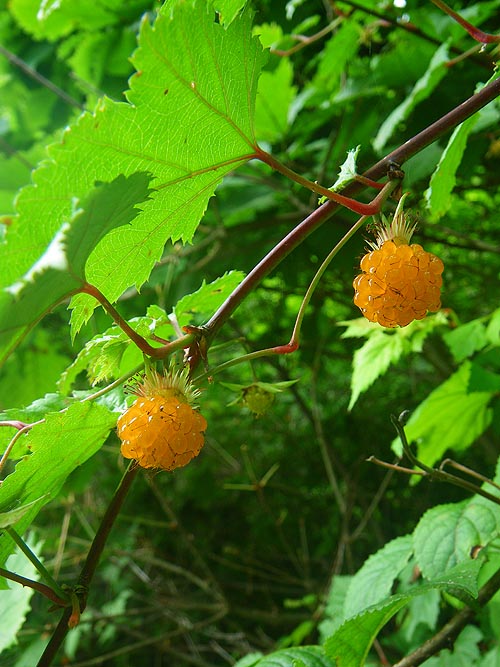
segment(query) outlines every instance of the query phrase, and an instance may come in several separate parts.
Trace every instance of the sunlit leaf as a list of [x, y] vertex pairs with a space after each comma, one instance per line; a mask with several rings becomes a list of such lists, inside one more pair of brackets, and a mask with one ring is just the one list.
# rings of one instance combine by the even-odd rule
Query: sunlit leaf
[[[128, 176], [138, 171], [151, 173], [155, 190], [131, 225], [108, 234], [93, 252], [86, 266], [87, 281], [99, 287], [112, 302], [129, 286], [142, 284], [161, 255], [167, 239], [190, 241], [216, 187], [224, 175], [255, 154], [253, 118], [258, 75], [266, 57], [257, 39], [251, 36], [251, 15], [246, 11], [226, 28], [217, 23], [205, 2], [171, 3], [152, 25], [144, 19], [134, 62], [137, 72], [132, 78], [127, 104], [102, 99], [94, 114], [86, 113], [66, 131], [62, 144], [51, 146], [50, 159], [32, 174], [35, 185], [22, 191], [17, 203], [20, 219], [8, 233], [7, 243], [0, 250], [3, 282], [8, 285], [24, 274], [43, 252], [70, 214], [72, 197], [83, 198], [96, 181], [108, 181], [121, 174]], [[92, 310], [88, 299], [79, 298], [78, 309]], [[198, 35], [195, 60], [191, 53], [193, 33]]]
[[[429, 466], [440, 459], [447, 450], [462, 451], [468, 448], [491, 423], [492, 411], [489, 404], [495, 392], [485, 391], [469, 391], [469, 384], [471, 373], [471, 363], [466, 361], [450, 378], [436, 388], [413, 412], [406, 426], [406, 434], [409, 442], [417, 442], [418, 458]], [[396, 440], [396, 448], [400, 448]]]
[[326, 656], [322, 648], [315, 646], [302, 646], [300, 647], [283, 649], [272, 653], [251, 664], [257, 667], [299, 667], [335, 667], [334, 663]]
[[360, 394], [368, 389], [378, 377], [384, 374], [390, 366], [399, 360], [404, 352], [410, 350], [407, 341], [397, 333], [387, 334], [381, 331], [374, 331], [365, 344], [355, 352], [353, 360], [353, 372], [351, 380], [351, 396], [348, 409], [352, 409]]
[[390, 541], [381, 549], [367, 559], [361, 568], [353, 577], [347, 592], [344, 608], [345, 617], [352, 617], [364, 609], [388, 597], [395, 580], [407, 563], [412, 554], [413, 549], [411, 536], [407, 535]]
[[180, 326], [189, 325], [200, 325], [213, 314], [235, 288], [240, 284], [244, 277], [243, 273], [239, 271], [230, 271], [223, 276], [209, 283], [204, 282], [196, 292], [185, 296], [180, 299], [175, 306], [173, 312]]
[[477, 577], [479, 564], [471, 561], [471, 569], [475, 571], [472, 577], [464, 577], [462, 570], [456, 573], [450, 572], [448, 578], [413, 588], [408, 593], [395, 595], [365, 610], [359, 614], [349, 619], [328, 638], [324, 644], [325, 652], [335, 663], [337, 667], [364, 667], [366, 658], [373, 642], [384, 625], [401, 609], [411, 600], [434, 589], [454, 591], [461, 590], [464, 594], [474, 597], [477, 593]]

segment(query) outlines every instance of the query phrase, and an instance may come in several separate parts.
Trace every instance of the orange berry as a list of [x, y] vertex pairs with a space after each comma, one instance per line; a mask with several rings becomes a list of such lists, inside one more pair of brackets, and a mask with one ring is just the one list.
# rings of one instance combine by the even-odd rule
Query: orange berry
[[376, 322], [385, 327], [407, 326], [412, 321], [424, 318], [428, 311], [435, 312], [441, 308], [440, 289], [442, 282], [443, 263], [438, 257], [426, 251], [418, 244], [408, 245], [414, 228], [409, 225], [402, 210], [402, 198], [391, 223], [382, 216], [382, 222], [376, 227], [377, 241], [372, 245], [373, 249], [362, 258], [360, 265], [362, 272], [353, 281], [355, 293], [354, 302], [368, 320]]
[[122, 442], [121, 453], [125, 458], [136, 459], [140, 467], [161, 469], [170, 471], [185, 465], [198, 455], [204, 443], [204, 433], [207, 427], [206, 419], [188, 403], [198, 394], [190, 388], [186, 372], [172, 373], [162, 376], [153, 371], [145, 381], [133, 390], [140, 396], [120, 417], [117, 424], [118, 435]]

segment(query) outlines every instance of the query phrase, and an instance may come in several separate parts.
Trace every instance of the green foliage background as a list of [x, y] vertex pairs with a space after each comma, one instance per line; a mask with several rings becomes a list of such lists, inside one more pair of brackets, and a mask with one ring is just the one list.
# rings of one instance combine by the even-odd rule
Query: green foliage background
[[[327, 187], [335, 182], [347, 152], [359, 146], [358, 169], [362, 171], [459, 104], [494, 76], [495, 47], [446, 65], [475, 44], [464, 30], [428, 2], [409, 0], [405, 9], [374, 1], [328, 3], [214, 2], [220, 17], [195, 0], [159, 2], [0, 0], [0, 123], [0, 284], [0, 419], [40, 423], [15, 443], [0, 489], [0, 520], [27, 535], [59, 583], [72, 585], [125, 466], [113, 426], [130, 399], [120, 386], [92, 400], [85, 399], [142, 363], [142, 354], [89, 294], [75, 293], [87, 283], [97, 286], [140, 335], [175, 339], [171, 313], [180, 325], [203, 325], [267, 252], [317, 207], [317, 196], [254, 159], [263, 149], [303, 176]], [[365, 461], [370, 456], [392, 463], [400, 450], [389, 416], [410, 410], [407, 433], [425, 464], [434, 465], [448, 455], [498, 482], [500, 374], [499, 245], [499, 103], [495, 102], [404, 164], [407, 204], [419, 218], [415, 240], [445, 263], [442, 311], [403, 329], [385, 331], [361, 319], [352, 302], [352, 281], [365, 246], [365, 233], [354, 236], [330, 265], [307, 310], [297, 353], [233, 366], [202, 383], [201, 409], [209, 424], [206, 446], [194, 463], [174, 473], [139, 474], [106, 548], [80, 625], [68, 635], [61, 656], [72, 665], [202, 665], [346, 667], [396, 662], [432, 636], [462, 605], [469, 604], [498, 565], [499, 512], [495, 504], [446, 484], [409, 483], [409, 478]], [[247, 297], [217, 337], [208, 357], [210, 370], [244, 353], [287, 343], [304, 293], [324, 257], [357, 218], [343, 208], [311, 235]], [[16, 597], [0, 645], [2, 666], [35, 665], [56, 621], [47, 601], [28, 590], [26, 598]], [[463, 632], [453, 650], [427, 661], [430, 666], [498, 664], [498, 595]], [[299, 380], [274, 396], [273, 408], [257, 419], [226, 385], [281, 382]], [[488, 32], [498, 32], [499, 0], [474, 3], [454, 2], [453, 7]], [[0, 566], [15, 549], [5, 532], [0, 538]], [[313, 35], [330, 25], [324, 36], [301, 45], [294, 34]], [[5, 449], [16, 431], [4, 426], [0, 440]], [[485, 547], [479, 560], [470, 559], [471, 547]], [[408, 20], [422, 33], [403, 29]]]

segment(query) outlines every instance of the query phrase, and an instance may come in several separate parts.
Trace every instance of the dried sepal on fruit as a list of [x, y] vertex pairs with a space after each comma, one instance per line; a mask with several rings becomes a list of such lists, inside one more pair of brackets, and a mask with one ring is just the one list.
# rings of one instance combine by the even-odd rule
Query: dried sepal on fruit
[[415, 228], [408, 220], [403, 210], [404, 197], [402, 196], [391, 222], [381, 214], [379, 223], [375, 225], [376, 241], [371, 243], [372, 250], [363, 257], [360, 264], [362, 273], [356, 276], [353, 282], [355, 292], [354, 301], [366, 318], [385, 327], [405, 326], [414, 320], [423, 319], [428, 311], [435, 312], [441, 308], [440, 293], [442, 282], [443, 263], [437, 256], [424, 250], [420, 244], [409, 244]]
[[189, 368], [179, 371], [170, 371], [163, 375], [154, 370], [149, 371], [147, 376], [136, 382], [131, 391], [139, 397], [120, 417], [117, 425], [118, 435], [121, 441], [121, 453], [126, 458], [135, 459], [141, 467], [169, 470], [184, 466], [199, 454], [204, 443], [204, 433], [207, 427], [207, 422], [193, 404], [201, 392], [193, 388], [188, 378]]

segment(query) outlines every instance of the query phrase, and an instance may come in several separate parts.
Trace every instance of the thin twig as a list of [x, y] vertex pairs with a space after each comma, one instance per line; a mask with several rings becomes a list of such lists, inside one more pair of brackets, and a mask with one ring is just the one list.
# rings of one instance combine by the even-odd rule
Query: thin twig
[[289, 49], [285, 50], [275, 49], [271, 48], [270, 52], [275, 55], [282, 57], [286, 57], [292, 55], [300, 50], [324, 37], [334, 30], [342, 21], [342, 18], [337, 18], [320, 30], [311, 36], [290, 34], [292, 35], [289, 36], [299, 42]]
[[79, 109], [84, 110], [84, 105], [79, 102], [51, 81], [38, 72], [19, 57], [0, 44], [0, 53], [15, 66], [22, 70], [26, 74], [43, 86], [55, 94], [68, 104]]
[[400, 472], [411, 475], [424, 476], [427, 474], [421, 470], [417, 470], [404, 467], [397, 464], [393, 464], [383, 461], [379, 459], [374, 456], [370, 456], [365, 460], [367, 461], [388, 469], [392, 470], [396, 472]]
[[413, 465], [424, 471], [425, 476], [433, 480], [445, 482], [464, 489], [474, 494], [479, 495], [500, 506], [500, 497], [496, 496], [473, 484], [457, 476], [447, 473], [440, 469], [432, 468], [428, 466], [418, 459], [413, 453], [407, 440], [403, 424], [401, 418], [397, 418], [391, 414], [391, 420], [400, 438], [404, 452]]
[[500, 485], [480, 473], [449, 458], [444, 459], [440, 465], [440, 470], [443, 470], [445, 465], [449, 465], [462, 472], [470, 476], [475, 478], [484, 483], [489, 484], [500, 491]]

